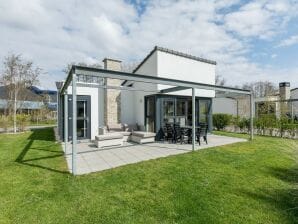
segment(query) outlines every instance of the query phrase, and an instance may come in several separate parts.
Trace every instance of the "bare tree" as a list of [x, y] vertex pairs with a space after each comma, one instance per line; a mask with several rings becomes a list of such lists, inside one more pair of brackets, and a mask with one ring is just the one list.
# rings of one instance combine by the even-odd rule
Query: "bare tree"
[[138, 66], [140, 62], [130, 62], [126, 63], [123, 63], [122, 65], [122, 69], [120, 69], [124, 72], [131, 72], [129, 73], [133, 72], [134, 69]]
[[100, 63], [88, 64], [84, 62], [72, 62], [68, 64], [67, 65], [62, 71], [67, 74], [68, 74], [70, 70], [73, 65], [84, 66], [96, 68], [102, 68], [102, 65]]
[[245, 83], [242, 88], [246, 89], [251, 90], [253, 91], [254, 97], [263, 97], [271, 95], [276, 93], [278, 89], [277, 88], [272, 82], [268, 81], [259, 81], [257, 82]]
[[[37, 67], [34, 69], [32, 61], [24, 61], [21, 55], [17, 55], [12, 53], [4, 58], [4, 70], [1, 76], [1, 80], [3, 84], [7, 86], [9, 101], [13, 103], [12, 109], [13, 113], [14, 133], [17, 129], [16, 120], [16, 115], [19, 105], [18, 101], [20, 97], [24, 101], [24, 97], [21, 93], [29, 87], [38, 83], [39, 82], [38, 77], [41, 73], [41, 69]], [[11, 116], [11, 111], [9, 113]]]
[[215, 85], [224, 86], [226, 84], [226, 80], [220, 75], [216, 75], [215, 78]]

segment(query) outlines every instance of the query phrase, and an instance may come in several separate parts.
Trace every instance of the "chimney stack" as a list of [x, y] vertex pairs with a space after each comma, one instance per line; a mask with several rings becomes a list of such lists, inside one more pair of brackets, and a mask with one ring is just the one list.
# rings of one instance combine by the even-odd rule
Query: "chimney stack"
[[286, 100], [290, 99], [290, 82], [283, 82], [279, 83], [279, 89], [280, 99], [282, 100]]
[[[120, 90], [110, 89], [104, 89], [104, 121], [105, 125], [110, 125], [114, 124], [121, 123], [121, 92]], [[121, 71], [121, 61], [119, 60], [105, 58], [103, 61], [104, 63], [104, 69], [117, 71]], [[108, 86], [118, 86], [120, 87], [122, 81], [118, 79], [115, 79], [105, 78], [105, 85]]]
[[104, 69], [119, 71], [121, 71], [121, 61], [119, 60], [112, 59], [106, 58], [103, 60], [104, 64]]

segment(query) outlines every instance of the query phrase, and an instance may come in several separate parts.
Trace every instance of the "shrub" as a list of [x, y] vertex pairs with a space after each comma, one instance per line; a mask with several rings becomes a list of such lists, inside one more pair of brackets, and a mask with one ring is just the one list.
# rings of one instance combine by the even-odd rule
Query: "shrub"
[[[257, 134], [264, 135], [276, 136], [278, 135], [281, 137], [290, 137], [295, 138], [295, 136], [298, 136], [298, 123], [295, 119], [293, 120], [285, 116], [282, 116], [282, 117], [278, 119], [275, 115], [265, 114], [253, 119], [254, 120], [254, 126], [257, 130]], [[250, 118], [241, 117], [237, 116], [233, 116], [231, 120], [231, 124], [235, 127], [239, 127], [240, 131], [243, 132], [248, 133], [250, 129]], [[283, 135], [287, 134], [287, 136]]]
[[280, 133], [280, 137], [283, 137], [286, 131], [289, 135], [290, 134], [291, 137], [294, 137], [298, 130], [298, 123], [294, 121], [293, 121], [287, 117], [281, 117], [278, 121], [278, 126]]
[[28, 115], [22, 114], [18, 114], [16, 118], [17, 118], [17, 125], [20, 131], [24, 131], [30, 120], [30, 116]]
[[266, 134], [265, 131], [268, 130], [269, 130], [271, 136], [272, 136], [273, 130], [277, 125], [277, 120], [275, 116], [273, 115], [262, 115], [257, 118], [254, 119], [254, 124], [257, 129], [258, 134], [264, 135]]
[[10, 125], [10, 120], [8, 116], [6, 116], [2, 115], [1, 117], [0, 115], [0, 128], [3, 128], [4, 132], [7, 132], [8, 128]]
[[230, 124], [232, 117], [232, 116], [228, 114], [218, 113], [217, 114], [213, 114], [213, 122], [214, 128], [215, 126], [217, 130], [223, 130], [226, 126]]
[[238, 125], [241, 131], [241, 132], [245, 132], [249, 130], [250, 123], [250, 119], [244, 117], [240, 119]]
[[240, 116], [232, 116], [231, 120], [231, 124], [235, 126], [238, 126], [238, 124], [240, 120]]

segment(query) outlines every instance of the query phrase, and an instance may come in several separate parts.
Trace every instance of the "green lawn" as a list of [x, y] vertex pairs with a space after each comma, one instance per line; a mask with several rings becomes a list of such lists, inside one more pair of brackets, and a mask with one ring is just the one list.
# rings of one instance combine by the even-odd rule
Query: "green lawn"
[[60, 145], [54, 142], [53, 129], [45, 129], [18, 135], [0, 135], [0, 223], [141, 223], [271, 223], [285, 224], [290, 223], [298, 223], [298, 168], [297, 163], [298, 141], [266, 137], [256, 137], [255, 142], [247, 142], [204, 150], [130, 165], [106, 171], [83, 176], [74, 177], [67, 173], [66, 164], [63, 158]]

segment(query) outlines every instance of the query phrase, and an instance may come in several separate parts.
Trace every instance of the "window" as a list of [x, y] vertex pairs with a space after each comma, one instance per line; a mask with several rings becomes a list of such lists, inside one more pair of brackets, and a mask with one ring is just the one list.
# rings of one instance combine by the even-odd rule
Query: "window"
[[208, 119], [209, 105], [209, 100], [199, 100], [199, 123], [203, 123], [206, 124], [208, 123]]
[[180, 124], [180, 126], [185, 126], [187, 121], [187, 101], [184, 99], [177, 99], [176, 104], [176, 123]]
[[104, 79], [96, 76], [79, 75], [77, 75], [77, 76], [77, 81], [82, 83], [86, 83], [97, 84], [103, 85], [104, 81]]
[[174, 107], [174, 99], [164, 99], [163, 102], [163, 120], [164, 124], [167, 123], [174, 123], [174, 118], [175, 114]]

